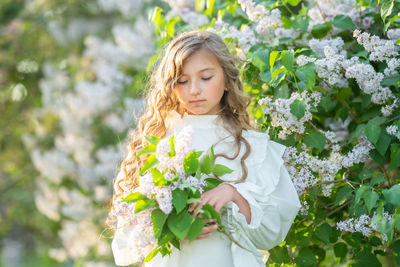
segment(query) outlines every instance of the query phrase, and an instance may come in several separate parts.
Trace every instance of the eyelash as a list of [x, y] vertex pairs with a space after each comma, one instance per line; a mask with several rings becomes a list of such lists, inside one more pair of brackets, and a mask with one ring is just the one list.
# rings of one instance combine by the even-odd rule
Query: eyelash
[[[202, 80], [206, 81], [210, 80], [213, 76], [206, 78], [202, 78]], [[188, 81], [180, 82], [178, 81], [177, 83], [180, 84], [184, 84]]]

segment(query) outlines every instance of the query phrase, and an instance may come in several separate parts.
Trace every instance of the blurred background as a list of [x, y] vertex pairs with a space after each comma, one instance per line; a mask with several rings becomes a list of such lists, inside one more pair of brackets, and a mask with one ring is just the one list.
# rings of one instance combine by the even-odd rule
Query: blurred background
[[149, 13], [156, 4], [168, 10], [169, 6], [166, 2], [142, 0], [70, 0], [66, 1], [50, 0], [0, 0], [0, 214], [0, 266], [113, 266], [109, 242], [112, 233], [106, 230], [105, 222], [112, 193], [112, 180], [125, 151], [124, 141], [129, 128], [134, 128], [135, 119], [142, 110], [141, 94], [144, 88], [146, 68], [154, 51], [154, 27], [149, 19]]

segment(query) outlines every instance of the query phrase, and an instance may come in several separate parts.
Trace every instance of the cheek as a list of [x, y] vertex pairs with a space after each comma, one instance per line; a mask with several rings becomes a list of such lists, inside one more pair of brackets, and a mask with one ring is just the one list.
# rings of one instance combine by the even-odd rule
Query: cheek
[[176, 87], [175, 90], [176, 97], [177, 97], [180, 102], [185, 102], [186, 98], [185, 91], [184, 89], [180, 87]]

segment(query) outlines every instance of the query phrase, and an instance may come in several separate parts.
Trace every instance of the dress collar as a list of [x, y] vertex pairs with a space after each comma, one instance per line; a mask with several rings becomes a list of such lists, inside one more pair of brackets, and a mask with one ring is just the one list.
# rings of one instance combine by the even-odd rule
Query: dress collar
[[179, 128], [190, 125], [191, 126], [195, 128], [213, 128], [217, 126], [222, 126], [222, 120], [219, 115], [195, 115], [187, 114], [186, 111], [183, 115], [183, 116], [174, 110], [173, 111], [172, 110], [167, 118], [167, 127], [169, 128], [173, 127], [174, 128]]

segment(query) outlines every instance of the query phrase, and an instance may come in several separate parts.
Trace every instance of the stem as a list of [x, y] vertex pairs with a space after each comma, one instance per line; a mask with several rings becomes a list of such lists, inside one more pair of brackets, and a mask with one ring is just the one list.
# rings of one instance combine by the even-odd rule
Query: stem
[[333, 98], [340, 102], [348, 111], [352, 116], [357, 123], [360, 124], [361, 124], [361, 122], [355, 112], [350, 108], [346, 102], [339, 98], [335, 96], [333, 96]]
[[398, 115], [383, 123], [384, 124], [391, 122], [399, 118], [400, 118], [400, 114]]
[[388, 79], [400, 77], [400, 74], [397, 75], [384, 77], [383, 79]]
[[340, 210], [350, 204], [350, 203], [352, 199], [351, 197], [350, 199], [348, 199], [345, 203], [341, 205], [336, 207], [336, 208], [332, 210], [327, 213], [326, 217], [328, 217], [333, 214], [339, 210]]
[[293, 75], [295, 82], [297, 90], [299, 94], [300, 96], [301, 94], [301, 93], [297, 83], [297, 80], [295, 75], [293, 72]]
[[289, 12], [292, 16], [296, 16], [295, 15], [291, 10], [288, 6], [287, 8], [286, 2], [285, 4], [284, 0], [281, 1], [283, 5]]

